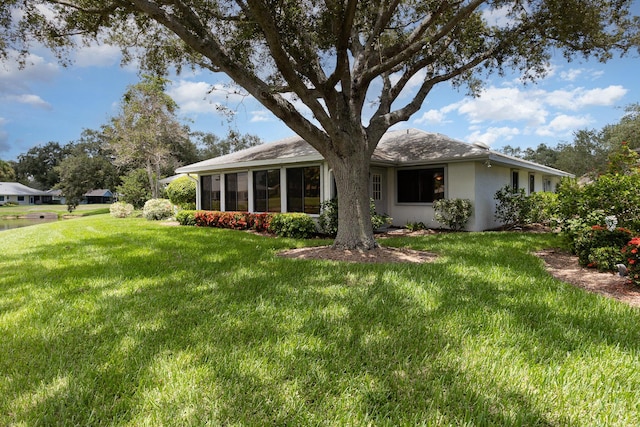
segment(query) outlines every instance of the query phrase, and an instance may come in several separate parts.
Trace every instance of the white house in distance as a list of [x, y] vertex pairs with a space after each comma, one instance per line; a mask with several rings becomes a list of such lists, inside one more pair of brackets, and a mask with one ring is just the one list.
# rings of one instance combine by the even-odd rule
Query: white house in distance
[[22, 205], [29, 205], [47, 203], [51, 201], [52, 197], [48, 192], [35, 189], [16, 182], [0, 182], [0, 206], [8, 202], [13, 202]]
[[[442, 227], [434, 220], [433, 201], [442, 198], [472, 200], [474, 211], [465, 229], [473, 231], [487, 230], [500, 226], [494, 219], [496, 202], [494, 196], [497, 190], [507, 185], [525, 190], [528, 194], [539, 191], [554, 191], [561, 178], [571, 176], [566, 172], [492, 151], [486, 145], [465, 143], [440, 134], [413, 129], [388, 132], [381, 140], [371, 159], [370, 178], [370, 194], [376, 205], [376, 211], [392, 216], [394, 226], [403, 226], [410, 222], [421, 222], [432, 228]], [[175, 172], [189, 175], [197, 181], [197, 209], [229, 211], [272, 212], [304, 212], [314, 216], [319, 215], [321, 203], [337, 196], [331, 169], [322, 156], [301, 138], [296, 136], [178, 168]]]

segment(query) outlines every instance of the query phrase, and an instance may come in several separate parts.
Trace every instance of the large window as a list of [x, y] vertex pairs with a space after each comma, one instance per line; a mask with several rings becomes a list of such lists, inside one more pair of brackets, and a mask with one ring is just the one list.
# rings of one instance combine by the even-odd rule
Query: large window
[[317, 165], [313, 167], [293, 168], [287, 169], [287, 212], [303, 212], [309, 214], [320, 214], [320, 169]]
[[515, 170], [512, 170], [512, 188], [514, 192], [518, 190], [519, 190], [519, 171]]
[[397, 175], [398, 203], [430, 203], [436, 200], [444, 198], [445, 186], [444, 168], [431, 168], [427, 169], [416, 169], [398, 170]]
[[248, 211], [248, 172], [242, 172], [240, 173], [235, 173], [225, 174], [225, 211], [239, 211], [244, 212]]
[[272, 169], [268, 170], [255, 171], [253, 177], [254, 210], [257, 212], [281, 212], [281, 197], [280, 174], [280, 169]]
[[220, 175], [201, 176], [201, 209], [206, 210], [215, 210], [219, 211], [221, 209], [220, 202]]

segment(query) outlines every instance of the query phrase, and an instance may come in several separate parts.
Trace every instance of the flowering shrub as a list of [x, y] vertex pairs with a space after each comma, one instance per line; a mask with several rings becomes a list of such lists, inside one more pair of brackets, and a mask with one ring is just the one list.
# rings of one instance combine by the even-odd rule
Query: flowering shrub
[[172, 204], [169, 200], [165, 199], [152, 199], [147, 201], [144, 205], [143, 212], [143, 216], [148, 220], [161, 220], [171, 218], [174, 214], [174, 208]]
[[273, 214], [262, 213], [234, 212], [208, 211], [196, 211], [194, 214], [194, 221], [196, 226], [205, 227], [211, 227], [244, 230], [250, 229], [261, 232], [267, 231]]
[[[320, 231], [327, 235], [335, 237], [337, 235], [338, 227], [338, 198], [333, 198], [333, 199], [326, 201], [321, 204], [321, 212], [318, 218], [318, 224]], [[375, 203], [373, 199], [370, 199], [370, 211], [372, 226], [374, 231], [392, 222], [392, 218], [385, 214], [380, 214], [375, 211]]]
[[110, 205], [110, 215], [116, 218], [125, 218], [131, 216], [134, 210], [133, 205], [125, 202], [116, 202]]
[[640, 237], [635, 237], [629, 241], [628, 244], [623, 247], [621, 251], [625, 261], [624, 263], [627, 267], [629, 276], [633, 283], [640, 286]]
[[[632, 238], [633, 234], [630, 230], [618, 227], [611, 231], [606, 227], [598, 225], [594, 225], [589, 229], [579, 233], [574, 243], [575, 252], [578, 256], [580, 265], [597, 268], [603, 271], [612, 271], [616, 264], [620, 263], [624, 260], [618, 251]], [[610, 248], [605, 250], [604, 248]]]

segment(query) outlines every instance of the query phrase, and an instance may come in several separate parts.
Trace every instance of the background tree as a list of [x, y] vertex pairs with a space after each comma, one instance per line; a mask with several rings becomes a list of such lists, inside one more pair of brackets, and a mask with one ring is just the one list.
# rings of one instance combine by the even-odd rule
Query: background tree
[[39, 145], [31, 148], [25, 153], [18, 156], [15, 167], [16, 177], [18, 181], [24, 184], [38, 189], [45, 190], [53, 188], [59, 181], [59, 176], [56, 168], [67, 154], [67, 150], [57, 142], [50, 142], [44, 145]]
[[132, 204], [137, 209], [142, 209], [146, 201], [152, 198], [148, 183], [147, 171], [144, 169], [136, 169], [132, 170], [122, 177], [122, 183], [115, 189], [120, 196], [120, 200]]
[[82, 200], [85, 193], [94, 189], [109, 189], [113, 191], [120, 182], [118, 170], [111, 161], [112, 156], [106, 147], [104, 134], [98, 131], [88, 129], [83, 131], [81, 138], [77, 141], [69, 143], [65, 147], [67, 155], [56, 168], [60, 181], [57, 185], [66, 200], [69, 212], [73, 211]]
[[160, 186], [158, 181], [162, 176], [163, 169], [174, 159], [175, 145], [189, 140], [185, 127], [181, 125], [176, 116], [177, 104], [164, 91], [166, 80], [159, 77], [149, 76], [144, 76], [143, 81], [129, 87], [123, 98], [119, 114], [111, 120], [111, 125], [105, 129], [110, 138], [110, 146], [113, 150], [116, 164], [133, 168], [142, 168], [146, 171], [151, 197], [156, 198], [160, 196]]
[[[419, 108], [434, 87], [446, 81], [477, 94], [487, 74], [515, 69], [531, 80], [545, 74], [552, 52], [561, 52], [568, 58], [578, 53], [604, 61], [615, 51], [625, 52], [638, 43], [638, 20], [629, 13], [633, 0], [602, 2], [575, 0], [520, 1], [466, 0], [452, 2], [437, 0], [328, 1], [258, 0], [215, 1], [91, 0], [36, 0], [28, 2], [2, 2], [0, 12], [5, 21], [1, 34], [0, 52], [12, 48], [27, 55], [30, 40], [42, 41], [62, 58], [79, 35], [121, 45], [128, 60], [139, 53], [141, 67], [163, 74], [171, 66], [191, 65], [225, 73], [322, 154], [332, 168], [340, 200], [339, 227], [334, 247], [370, 249], [376, 247], [369, 212], [368, 180], [370, 158], [381, 138], [391, 126], [409, 119]], [[298, 107], [291, 95], [304, 107]]]
[[0, 182], [12, 182], [16, 180], [16, 175], [14, 170], [12, 166], [9, 162], [2, 160], [0, 160]]
[[230, 129], [227, 136], [222, 139], [212, 133], [194, 132], [190, 135], [195, 140], [195, 144], [198, 150], [198, 156], [200, 160], [204, 160], [217, 157], [254, 146], [262, 144], [264, 142], [257, 136], [249, 134], [243, 135]]

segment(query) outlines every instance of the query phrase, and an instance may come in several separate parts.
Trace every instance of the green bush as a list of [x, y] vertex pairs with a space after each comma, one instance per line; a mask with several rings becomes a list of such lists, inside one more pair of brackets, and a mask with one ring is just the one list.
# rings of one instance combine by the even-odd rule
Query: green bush
[[132, 215], [134, 211], [133, 205], [125, 202], [115, 202], [110, 205], [109, 210], [111, 216], [118, 218], [124, 218], [128, 217]]
[[[321, 204], [321, 212], [318, 219], [318, 224], [320, 231], [327, 235], [335, 237], [337, 235], [338, 227], [338, 199], [336, 198], [326, 201]], [[387, 224], [391, 224], [392, 218], [387, 215], [379, 214], [375, 211], [375, 203], [372, 198], [370, 201], [370, 211], [372, 226], [374, 231]]]
[[410, 231], [416, 231], [423, 230], [427, 229], [427, 226], [422, 222], [408, 222], [405, 226], [406, 229]]
[[171, 218], [174, 214], [174, 208], [172, 204], [169, 200], [165, 199], [152, 199], [147, 201], [144, 205], [143, 212], [143, 217], [149, 220], [161, 220]]
[[311, 217], [303, 213], [281, 213], [272, 215], [269, 227], [269, 232], [273, 233], [281, 237], [300, 238], [308, 238], [315, 234], [317, 231], [315, 223]]
[[165, 194], [172, 203], [182, 209], [191, 210], [195, 209], [196, 193], [196, 182], [192, 179], [186, 176], [183, 176], [172, 181], [167, 187], [165, 191]]
[[557, 193], [549, 192], [535, 192], [529, 196], [529, 202], [528, 215], [526, 219], [526, 223], [535, 223], [549, 225], [556, 225], [559, 221], [559, 211], [560, 203]]
[[509, 228], [525, 225], [530, 209], [529, 201], [523, 189], [515, 190], [509, 185], [506, 185], [495, 193], [494, 197], [498, 202], [496, 206], [495, 219], [499, 221], [505, 226]]
[[196, 210], [180, 210], [176, 215], [176, 220], [180, 225], [189, 226], [194, 226], [196, 225], [195, 214]]
[[[621, 253], [621, 249], [632, 239], [633, 234], [630, 230], [623, 228], [616, 228], [612, 230], [602, 226], [596, 225], [589, 229], [578, 233], [574, 243], [575, 252], [581, 265], [591, 267], [595, 267], [605, 271], [612, 271], [615, 264], [621, 263], [624, 258]], [[612, 254], [611, 250], [601, 248], [614, 248], [617, 254]], [[598, 261], [602, 262], [601, 266]]]
[[0, 205], [0, 206], [11, 207], [15, 207], [19, 206], [19, 203], [12, 201], [8, 201]]
[[460, 230], [464, 229], [466, 224], [472, 213], [472, 202], [467, 199], [440, 199], [433, 202], [434, 214], [434, 219], [448, 228], [454, 230]]

